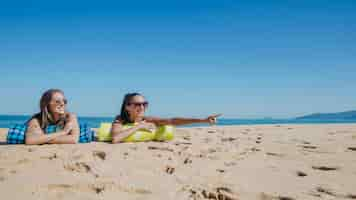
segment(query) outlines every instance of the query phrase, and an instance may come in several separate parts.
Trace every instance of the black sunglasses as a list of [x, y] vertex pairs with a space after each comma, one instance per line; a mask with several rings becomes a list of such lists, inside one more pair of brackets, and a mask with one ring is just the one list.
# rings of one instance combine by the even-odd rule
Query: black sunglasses
[[131, 102], [126, 105], [130, 105], [128, 106], [133, 105], [136, 107], [144, 106], [145, 108], [148, 107], [149, 103], [146, 101], [144, 102]]

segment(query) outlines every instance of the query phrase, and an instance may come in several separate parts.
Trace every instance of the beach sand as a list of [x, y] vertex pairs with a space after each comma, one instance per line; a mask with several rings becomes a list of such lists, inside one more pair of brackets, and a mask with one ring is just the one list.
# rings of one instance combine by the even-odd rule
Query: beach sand
[[268, 125], [185, 128], [177, 129], [176, 137], [173, 141], [166, 143], [149, 142], [145, 143], [127, 143], [117, 144], [97, 143], [70, 145], [44, 145], [36, 146], [14, 145], [4, 145], [7, 129], [0, 129], [0, 199], [145, 199], [227, 199], [256, 199], [267, 200], [278, 199], [282, 200], [301, 199], [356, 199], [356, 124], [328, 124], [326, 125]]

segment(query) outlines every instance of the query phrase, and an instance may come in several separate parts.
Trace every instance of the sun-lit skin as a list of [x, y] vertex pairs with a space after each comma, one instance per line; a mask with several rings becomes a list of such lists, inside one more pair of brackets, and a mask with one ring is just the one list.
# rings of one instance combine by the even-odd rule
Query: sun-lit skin
[[30, 145], [37, 144], [74, 144], [78, 142], [79, 134], [79, 127], [77, 118], [75, 114], [67, 112], [67, 100], [62, 92], [55, 92], [51, 94], [50, 99], [46, 100], [45, 107], [40, 109], [47, 109], [51, 119], [51, 123], [57, 124], [61, 120], [66, 122], [63, 128], [55, 133], [47, 134], [44, 132], [46, 131], [42, 129], [39, 118], [32, 118], [28, 123], [28, 127], [26, 131], [26, 138], [25, 143]]
[[206, 118], [201, 119], [193, 118], [170, 118], [166, 119], [157, 117], [145, 116], [145, 112], [148, 107], [148, 103], [142, 95], [136, 95], [131, 98], [129, 103], [125, 105], [125, 109], [129, 115], [130, 121], [136, 124], [134, 127], [127, 129], [123, 129], [122, 122], [120, 119], [116, 119], [113, 124], [111, 129], [112, 137], [112, 143], [117, 143], [123, 141], [127, 137], [134, 133], [136, 131], [140, 129], [147, 129], [152, 131], [156, 130], [157, 126], [162, 125], [172, 125], [176, 126], [189, 124], [196, 123], [204, 123], [215, 124], [218, 117], [222, 114], [211, 115]]
[[59, 119], [59, 118], [65, 114], [66, 110], [66, 101], [67, 101], [62, 93], [57, 92], [53, 94], [51, 101], [48, 107], [49, 111], [52, 115], [55, 121]]
[[135, 103], [142, 103], [146, 102], [143, 96], [134, 96], [131, 101], [132, 104], [128, 105], [126, 105], [126, 109], [128, 112], [132, 121], [137, 122], [139, 122], [143, 120], [145, 113], [146, 109], [143, 105], [137, 106], [136, 107]]

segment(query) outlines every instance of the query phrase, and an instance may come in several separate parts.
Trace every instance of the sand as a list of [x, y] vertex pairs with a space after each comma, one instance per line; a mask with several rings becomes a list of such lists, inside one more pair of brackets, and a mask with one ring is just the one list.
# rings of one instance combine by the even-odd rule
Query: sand
[[177, 129], [176, 137], [173, 141], [166, 143], [149, 142], [145, 143], [127, 143], [119, 144], [97, 143], [70, 145], [46, 145], [32, 146], [3, 144], [6, 136], [6, 129], [0, 129], [0, 193], [1, 199], [166, 199], [259, 199], [263, 200], [278, 199], [282, 200], [301, 199], [356, 199], [356, 124], [329, 124], [327, 125], [268, 125], [186, 128]]

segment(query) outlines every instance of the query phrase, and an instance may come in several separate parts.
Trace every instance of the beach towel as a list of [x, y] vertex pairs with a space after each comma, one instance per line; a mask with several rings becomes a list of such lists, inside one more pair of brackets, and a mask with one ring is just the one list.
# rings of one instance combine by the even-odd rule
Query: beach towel
[[[7, 136], [7, 143], [10, 144], [24, 144], [25, 142], [25, 134], [27, 129], [27, 125], [25, 124], [16, 124], [12, 126], [9, 129]], [[93, 141], [94, 139], [94, 132], [89, 125], [85, 124], [80, 124], [79, 144], [80, 143], [88, 143]], [[57, 128], [57, 126], [53, 125], [51, 125], [46, 128], [46, 134], [50, 134], [56, 132]]]

